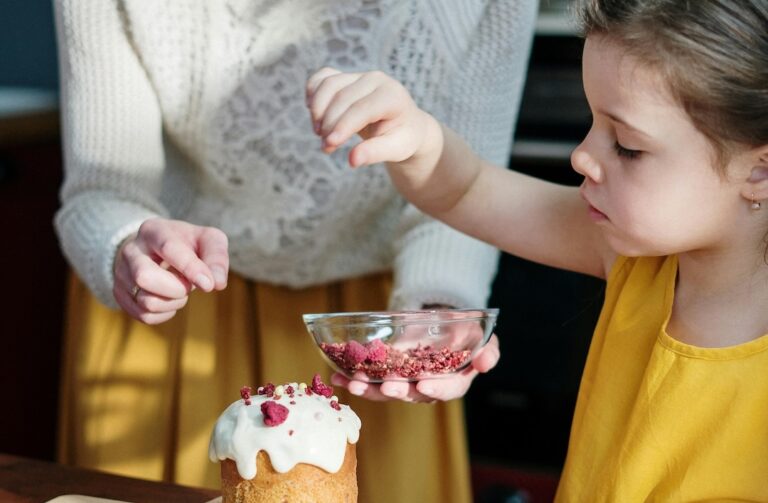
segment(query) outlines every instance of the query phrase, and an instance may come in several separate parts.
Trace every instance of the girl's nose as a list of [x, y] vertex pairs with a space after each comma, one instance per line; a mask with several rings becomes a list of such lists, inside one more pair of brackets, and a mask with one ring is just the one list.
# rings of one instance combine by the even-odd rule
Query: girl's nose
[[601, 183], [603, 176], [603, 172], [599, 163], [592, 155], [590, 155], [585, 147], [585, 142], [583, 142], [575, 148], [571, 155], [571, 163], [574, 170], [595, 183]]

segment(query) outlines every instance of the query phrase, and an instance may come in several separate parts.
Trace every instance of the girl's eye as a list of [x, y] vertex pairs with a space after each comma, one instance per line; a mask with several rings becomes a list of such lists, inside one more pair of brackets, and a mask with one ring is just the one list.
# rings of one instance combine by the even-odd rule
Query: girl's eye
[[629, 159], [635, 159], [640, 155], [641, 151], [637, 150], [633, 150], [625, 148], [616, 141], [614, 145], [614, 149], [619, 157], [623, 157]]

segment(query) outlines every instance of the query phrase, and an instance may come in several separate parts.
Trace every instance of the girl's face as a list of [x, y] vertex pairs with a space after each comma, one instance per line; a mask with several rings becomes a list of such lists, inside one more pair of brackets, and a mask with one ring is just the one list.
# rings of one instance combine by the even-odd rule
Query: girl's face
[[602, 229], [609, 243], [617, 253], [630, 256], [647, 255], [664, 255], [688, 251], [724, 247], [728, 242], [736, 219], [748, 204], [739, 194], [739, 185], [716, 172], [713, 151], [706, 137], [696, 129], [680, 105], [675, 102], [657, 74], [625, 54], [619, 45], [603, 37], [588, 37], [583, 56], [583, 76], [585, 92], [593, 115], [593, 124], [587, 136], [572, 154], [573, 168], [585, 177], [580, 190], [589, 207], [589, 214]]

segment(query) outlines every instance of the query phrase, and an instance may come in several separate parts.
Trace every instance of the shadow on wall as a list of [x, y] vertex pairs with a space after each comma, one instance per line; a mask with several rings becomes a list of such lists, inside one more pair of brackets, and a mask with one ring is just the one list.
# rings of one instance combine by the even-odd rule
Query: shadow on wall
[[0, 86], [21, 87], [30, 87], [55, 90], [58, 86], [57, 62], [52, 0], [3, 0], [0, 17]]

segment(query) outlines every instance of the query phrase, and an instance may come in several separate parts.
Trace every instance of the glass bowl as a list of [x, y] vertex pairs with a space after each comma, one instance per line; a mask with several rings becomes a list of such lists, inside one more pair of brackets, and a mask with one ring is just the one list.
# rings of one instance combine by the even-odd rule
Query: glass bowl
[[303, 315], [304, 323], [324, 357], [335, 370], [350, 378], [372, 382], [391, 380], [415, 381], [447, 375], [461, 370], [467, 366], [478, 350], [486, 344], [492, 333], [498, 314], [498, 308], [484, 309], [447, 309], [391, 312], [363, 312], [308, 314]]

